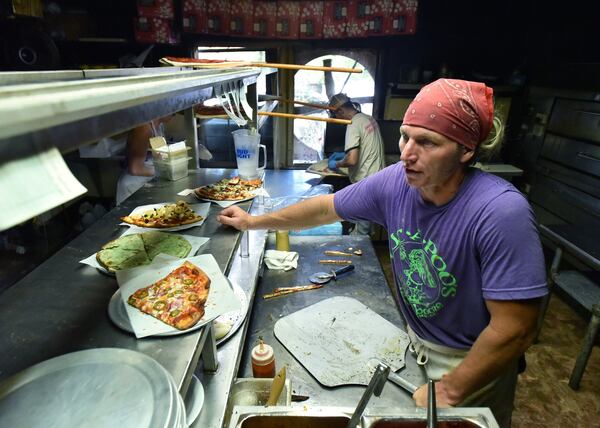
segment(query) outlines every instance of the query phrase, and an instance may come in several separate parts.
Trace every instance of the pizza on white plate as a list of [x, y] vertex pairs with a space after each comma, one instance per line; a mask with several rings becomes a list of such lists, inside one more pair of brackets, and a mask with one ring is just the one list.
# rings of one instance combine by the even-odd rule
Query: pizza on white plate
[[198, 197], [218, 201], [233, 201], [253, 198], [256, 194], [256, 190], [262, 186], [262, 179], [244, 180], [237, 176], [232, 178], [226, 178], [221, 180], [216, 183], [195, 189], [195, 193]]
[[134, 214], [120, 218], [123, 222], [141, 227], [156, 228], [166, 228], [179, 226], [194, 223], [203, 220], [203, 217], [194, 212], [186, 202], [179, 201], [173, 204], [167, 204], [161, 207], [153, 208], [138, 214]]

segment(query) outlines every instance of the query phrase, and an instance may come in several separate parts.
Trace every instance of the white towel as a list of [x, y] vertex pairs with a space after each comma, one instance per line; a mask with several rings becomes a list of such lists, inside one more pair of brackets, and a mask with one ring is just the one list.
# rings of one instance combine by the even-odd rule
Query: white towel
[[264, 257], [264, 261], [268, 268], [270, 269], [287, 271], [292, 269], [296, 269], [298, 265], [298, 260], [299, 256], [297, 252], [291, 251], [267, 250]]

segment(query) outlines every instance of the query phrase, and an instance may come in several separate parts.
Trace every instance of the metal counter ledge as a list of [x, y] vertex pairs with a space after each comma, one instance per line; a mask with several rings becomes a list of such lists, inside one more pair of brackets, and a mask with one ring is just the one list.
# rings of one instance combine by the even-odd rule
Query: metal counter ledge
[[[171, 373], [182, 394], [184, 394], [196, 365], [205, 329], [175, 336], [138, 339], [114, 326], [108, 317], [107, 309], [110, 298], [118, 288], [114, 278], [77, 262], [97, 251], [105, 243], [117, 237], [125, 230], [118, 219], [140, 205], [179, 200], [198, 202], [193, 196], [181, 197], [176, 194], [184, 189], [213, 183], [224, 177], [230, 177], [236, 170], [218, 169], [202, 169], [190, 172], [188, 177], [174, 182], [154, 181], [107, 214], [21, 280], [0, 295], [0, 381], [30, 366], [60, 355], [89, 348], [116, 347], [139, 351], [154, 358]], [[216, 215], [222, 208], [213, 204], [203, 226], [187, 229], [181, 233], [212, 238], [197, 254], [212, 254], [223, 272], [246, 291], [251, 305], [254, 294], [258, 269], [264, 249], [265, 232], [251, 232], [250, 258], [242, 259], [237, 256], [237, 248], [241, 233], [222, 226], [216, 221]], [[219, 369], [212, 379], [202, 379], [207, 398], [202, 416], [202, 427], [221, 426], [228, 392], [239, 363], [247, 322], [218, 351]], [[317, 182], [313, 176], [302, 171], [266, 171], [265, 186], [273, 197], [301, 193]], [[237, 205], [247, 210], [252, 206], [249, 201]], [[219, 402], [212, 409], [211, 396]]]
[[[290, 249], [299, 253], [299, 268], [288, 272], [269, 270], [265, 267], [256, 294], [249, 332], [247, 336], [239, 377], [252, 377], [250, 349], [258, 343], [259, 335], [274, 348], [277, 370], [287, 365], [287, 373], [294, 393], [311, 397], [307, 401], [291, 404], [298, 405], [356, 407], [365, 389], [365, 386], [340, 386], [332, 388], [322, 386], [290, 353], [274, 336], [273, 330], [276, 322], [281, 318], [323, 300], [336, 296], [345, 296], [355, 298], [393, 324], [406, 331], [403, 320], [397, 308], [370, 240], [366, 237], [354, 236], [290, 236]], [[364, 251], [361, 257], [353, 256], [352, 260], [356, 267], [352, 273], [346, 274], [336, 282], [332, 281], [320, 289], [295, 293], [266, 300], [262, 299], [263, 294], [270, 293], [277, 287], [308, 284], [310, 275], [319, 271], [327, 271], [341, 266], [319, 265], [318, 260], [324, 258], [337, 258], [324, 256], [323, 251], [330, 249], [346, 251], [350, 247]], [[414, 402], [410, 394], [388, 380], [380, 397], [372, 397], [369, 403], [369, 408], [377, 407], [391, 410], [414, 408]], [[414, 357], [407, 350], [406, 357], [406, 367], [397, 373], [417, 386], [426, 382], [423, 372], [417, 365]], [[266, 248], [274, 248], [274, 241], [271, 235]]]

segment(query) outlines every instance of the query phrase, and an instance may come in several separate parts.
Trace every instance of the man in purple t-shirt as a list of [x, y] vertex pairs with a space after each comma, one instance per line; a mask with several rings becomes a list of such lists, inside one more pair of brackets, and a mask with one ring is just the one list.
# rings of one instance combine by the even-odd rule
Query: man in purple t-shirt
[[[401, 162], [385, 169], [332, 195], [317, 197], [273, 213], [254, 217], [234, 206], [223, 210], [217, 219], [222, 223], [242, 229], [310, 227], [343, 219], [354, 221], [369, 220], [383, 225], [387, 231], [400, 308], [407, 322], [412, 349], [417, 355], [417, 362], [424, 365], [429, 377], [436, 380], [436, 397], [438, 406], [490, 406], [501, 427], [509, 427], [516, 384], [519, 358], [533, 341], [541, 297], [547, 293], [543, 255], [533, 215], [525, 198], [510, 184], [499, 178], [469, 167], [479, 152], [501, 138], [501, 124], [493, 118], [492, 90], [480, 83], [449, 79], [441, 79], [424, 87], [407, 109], [401, 129]], [[427, 390], [424, 384], [413, 395], [417, 406], [427, 406]], [[495, 139], [488, 140], [491, 128], [495, 128]]]

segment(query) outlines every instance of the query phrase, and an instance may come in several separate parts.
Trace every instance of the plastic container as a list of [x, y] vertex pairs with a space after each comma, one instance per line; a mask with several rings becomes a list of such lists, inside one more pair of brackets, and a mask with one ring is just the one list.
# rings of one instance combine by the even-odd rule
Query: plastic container
[[170, 161], [183, 159], [188, 157], [188, 152], [191, 148], [187, 147], [185, 149], [172, 152], [166, 151], [156, 150], [152, 150], [153, 159], [154, 158], [160, 161]]
[[158, 147], [153, 147], [152, 150], [153, 159], [155, 159], [162, 162], [166, 162], [176, 160], [180, 160], [188, 157], [188, 152], [192, 148], [185, 146], [185, 141], [181, 142], [175, 143], [169, 145], [165, 145]]
[[253, 376], [256, 378], [274, 378], [276, 374], [275, 360], [274, 355], [273, 348], [265, 343], [261, 340], [259, 344], [252, 349], [252, 366]]
[[162, 179], [174, 181], [188, 176], [188, 160], [192, 158], [189, 157], [182, 158], [168, 161], [162, 161], [153, 159], [153, 163], [155, 168], [156, 175]]

